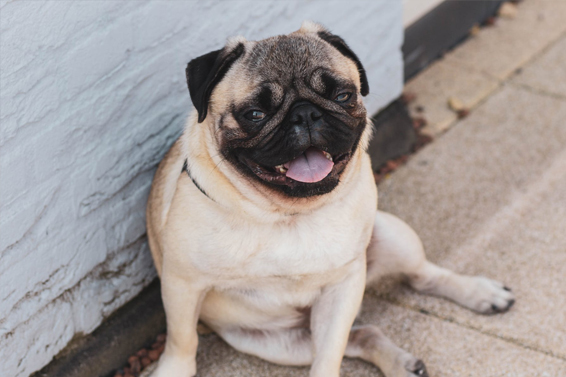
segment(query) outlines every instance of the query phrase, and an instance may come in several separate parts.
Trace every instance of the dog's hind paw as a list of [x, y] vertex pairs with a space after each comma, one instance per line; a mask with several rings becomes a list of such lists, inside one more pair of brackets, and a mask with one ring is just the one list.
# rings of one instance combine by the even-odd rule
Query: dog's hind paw
[[512, 307], [515, 302], [515, 298], [511, 290], [498, 281], [492, 280], [482, 276], [476, 276], [474, 277], [469, 277], [468, 285], [468, 294], [461, 298], [460, 304], [461, 304], [481, 314], [493, 314], [506, 312]]
[[403, 351], [403, 353], [397, 357], [393, 364], [391, 369], [386, 370], [382, 370], [386, 377], [429, 377], [426, 367], [422, 360], [418, 359], [412, 355], [408, 353]]
[[429, 377], [425, 364], [420, 360], [418, 358], [417, 360], [413, 362], [408, 366], [406, 368], [408, 372], [408, 377], [416, 377], [414, 376], [423, 377]]

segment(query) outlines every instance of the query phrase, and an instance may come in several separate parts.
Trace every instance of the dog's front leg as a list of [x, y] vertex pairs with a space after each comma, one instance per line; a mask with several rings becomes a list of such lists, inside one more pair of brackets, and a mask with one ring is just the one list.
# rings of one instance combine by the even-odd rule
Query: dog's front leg
[[365, 253], [356, 260], [350, 264], [348, 272], [345, 278], [338, 282], [324, 287], [319, 298], [314, 303], [311, 314], [311, 329], [314, 346], [314, 358], [310, 373], [310, 377], [338, 377], [340, 373], [340, 366], [347, 344], [350, 331], [361, 304], [365, 287], [366, 271]]
[[158, 367], [150, 377], [193, 377], [196, 373], [196, 355], [198, 340], [196, 328], [202, 302], [208, 290], [201, 284], [197, 284], [193, 281], [189, 281], [186, 276], [181, 276], [166, 270], [164, 265], [161, 281], [162, 296], [166, 314], [167, 324], [167, 340], [165, 350], [159, 361]]

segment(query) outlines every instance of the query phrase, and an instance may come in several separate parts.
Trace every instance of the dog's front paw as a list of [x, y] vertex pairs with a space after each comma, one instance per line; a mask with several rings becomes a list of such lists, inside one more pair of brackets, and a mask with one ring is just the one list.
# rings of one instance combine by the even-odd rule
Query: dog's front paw
[[185, 358], [167, 355], [165, 352], [161, 357], [158, 363], [157, 368], [152, 372], [150, 377], [194, 377], [196, 374], [196, 363], [194, 358]]
[[461, 304], [479, 313], [486, 314], [493, 314], [505, 312], [511, 308], [515, 302], [514, 296], [510, 289], [505, 286], [501, 283], [482, 276], [469, 277], [467, 290], [467, 294], [461, 298]]

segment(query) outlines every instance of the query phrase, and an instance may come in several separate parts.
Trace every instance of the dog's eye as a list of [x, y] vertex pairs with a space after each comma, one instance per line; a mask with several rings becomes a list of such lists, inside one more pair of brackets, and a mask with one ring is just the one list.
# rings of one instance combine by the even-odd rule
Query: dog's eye
[[342, 93], [335, 97], [334, 101], [341, 103], [345, 102], [350, 99], [351, 95], [351, 93]]
[[264, 119], [265, 119], [266, 115], [264, 112], [257, 110], [253, 110], [248, 112], [244, 115], [246, 119], [247, 119], [254, 122], [258, 122]]

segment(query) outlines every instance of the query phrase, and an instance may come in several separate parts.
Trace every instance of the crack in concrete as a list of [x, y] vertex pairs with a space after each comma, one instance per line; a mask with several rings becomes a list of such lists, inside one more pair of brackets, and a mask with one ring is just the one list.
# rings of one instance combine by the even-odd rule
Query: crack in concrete
[[562, 101], [566, 101], [566, 96], [560, 94], [547, 91], [543, 89], [537, 88], [535, 88], [526, 84], [516, 82], [512, 81], [509, 81], [508, 84], [517, 88], [517, 89], [521, 89], [533, 94], [552, 98], [553, 99], [561, 100]]

